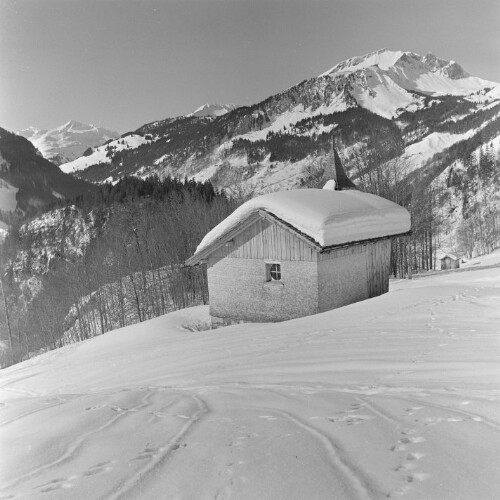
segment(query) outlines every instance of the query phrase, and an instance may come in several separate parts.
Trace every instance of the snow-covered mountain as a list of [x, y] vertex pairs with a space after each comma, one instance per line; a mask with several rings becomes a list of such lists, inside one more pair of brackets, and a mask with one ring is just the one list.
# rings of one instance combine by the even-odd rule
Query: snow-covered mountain
[[[393, 51], [383, 49], [363, 56], [349, 59], [335, 66], [320, 76], [331, 76], [335, 78], [343, 74], [357, 73], [358, 83], [365, 81], [368, 93], [371, 88], [375, 94], [383, 93], [385, 87], [392, 95], [392, 100], [397, 101], [396, 97], [401, 96], [402, 101], [414, 99], [408, 92], [419, 92], [429, 95], [469, 95], [485, 89], [491, 89], [499, 84], [471, 76], [456, 62], [443, 60], [430, 53], [423, 57], [417, 54], [409, 52]], [[377, 112], [384, 113], [384, 108], [379, 108]], [[365, 102], [366, 96], [362, 96], [361, 101]], [[368, 95], [373, 98], [377, 96]]]
[[66, 123], [53, 129], [48, 130], [44, 130], [33, 127], [17, 131], [16, 133], [30, 140], [43, 156], [58, 165], [75, 159], [79, 157], [88, 149], [102, 144], [109, 140], [119, 138], [119, 133], [92, 125], [84, 124], [75, 120], [71, 120]]
[[198, 108], [193, 112], [186, 116], [207, 117], [216, 117], [224, 115], [238, 107], [237, 105], [229, 103], [230, 104], [221, 104], [213, 103], [215, 104], [206, 103]]
[[[485, 143], [500, 135], [500, 84], [469, 75], [458, 63], [440, 59], [431, 54], [423, 56], [410, 52], [383, 50], [344, 61], [319, 76], [304, 81], [253, 106], [239, 107], [220, 116], [200, 116], [190, 115], [158, 121], [140, 127], [135, 133], [143, 137], [151, 137], [150, 142], [122, 151], [117, 140], [88, 156], [65, 165], [62, 170], [69, 172], [78, 170], [81, 177], [94, 182], [120, 178], [124, 175], [146, 176], [151, 174], [195, 177], [198, 181], [210, 179], [217, 187], [259, 193], [301, 185], [311, 168], [320, 168], [331, 161], [332, 137], [349, 173], [355, 180], [360, 174], [393, 158], [404, 163], [407, 171], [416, 170], [432, 179], [461, 155], [467, 155], [477, 148], [477, 142]], [[439, 163], [432, 159], [439, 154]]]
[[25, 129], [22, 129], [15, 132], [18, 135], [20, 135], [30, 140], [32, 139], [30, 138], [36, 137], [42, 135], [47, 132], [47, 130], [38, 128], [33, 126], [30, 126]]

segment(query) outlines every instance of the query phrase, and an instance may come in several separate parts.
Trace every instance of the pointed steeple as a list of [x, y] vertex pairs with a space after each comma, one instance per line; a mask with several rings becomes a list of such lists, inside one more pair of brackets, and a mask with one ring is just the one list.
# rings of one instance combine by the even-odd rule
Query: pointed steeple
[[342, 164], [339, 156], [334, 144], [334, 138], [332, 138], [332, 146], [334, 157], [334, 163], [336, 182], [335, 190], [342, 190], [357, 189], [356, 185], [350, 180], [346, 173]]

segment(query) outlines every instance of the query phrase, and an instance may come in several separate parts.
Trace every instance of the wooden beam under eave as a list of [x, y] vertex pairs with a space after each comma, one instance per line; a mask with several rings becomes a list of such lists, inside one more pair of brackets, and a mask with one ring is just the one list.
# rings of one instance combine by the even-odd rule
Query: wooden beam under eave
[[372, 238], [362, 240], [347, 242], [345, 243], [332, 245], [321, 248], [321, 253], [327, 253], [343, 247], [347, 247], [357, 245], [363, 245], [367, 244], [386, 239], [392, 239], [394, 238], [408, 236], [412, 234], [412, 230], [408, 231], [408, 232], [390, 235]]

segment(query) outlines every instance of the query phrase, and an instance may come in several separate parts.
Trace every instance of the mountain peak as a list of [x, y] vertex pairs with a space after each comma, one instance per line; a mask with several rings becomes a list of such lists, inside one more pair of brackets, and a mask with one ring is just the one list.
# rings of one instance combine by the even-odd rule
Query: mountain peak
[[389, 71], [393, 70], [402, 73], [407, 73], [410, 69], [414, 74], [434, 73], [451, 80], [456, 80], [469, 78], [470, 74], [465, 71], [456, 61], [441, 59], [429, 52], [424, 56], [408, 51], [395, 51], [384, 48], [373, 52], [360, 56], [350, 58], [337, 64], [326, 72], [320, 75], [320, 77], [345, 73], [351, 73], [361, 70], [367, 70], [370, 68], [377, 68], [383, 71]]
[[89, 130], [96, 129], [96, 127], [92, 124], [85, 124], [76, 120], [72, 119], [57, 128], [57, 130], [62, 131], [68, 130], [75, 131], [79, 131], [83, 130], [87, 131]]
[[367, 68], [371, 66], [379, 66], [380, 68], [385, 70], [394, 65], [399, 58], [404, 54], [412, 54], [399, 51], [394, 51], [384, 48], [367, 54], [350, 58], [342, 62], [337, 64], [329, 70], [321, 75], [319, 76], [325, 76], [333, 73], [346, 72], [352, 72], [361, 69]]
[[187, 116], [205, 117], [210, 116], [214, 117], [221, 116], [237, 108], [238, 106], [234, 104], [230, 103], [225, 104], [211, 103], [205, 103]]

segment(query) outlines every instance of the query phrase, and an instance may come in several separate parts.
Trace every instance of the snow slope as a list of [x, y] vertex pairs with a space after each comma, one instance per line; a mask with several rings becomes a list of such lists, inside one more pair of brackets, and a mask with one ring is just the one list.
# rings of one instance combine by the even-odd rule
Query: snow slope
[[107, 144], [97, 147], [89, 156], [82, 156], [59, 166], [64, 173], [73, 173], [84, 169], [92, 165], [101, 164], [111, 164], [111, 153], [117, 152], [129, 149], [135, 149], [140, 146], [151, 142], [151, 140], [137, 134], [131, 134], [124, 137], [114, 140]]
[[470, 130], [462, 134], [457, 134], [434, 132], [426, 136], [419, 142], [412, 144], [406, 148], [403, 157], [408, 163], [411, 170], [421, 167], [426, 161], [430, 159], [436, 154], [448, 148], [457, 142], [473, 137], [475, 130]]
[[437, 500], [495, 499], [500, 491], [500, 345], [499, 341], [500, 257], [498, 253], [487, 262], [494, 267], [455, 271], [408, 281], [393, 282], [388, 294], [326, 313], [279, 324], [248, 324], [197, 332], [195, 326], [207, 321], [206, 307], [183, 310], [51, 352], [0, 372], [0, 494], [3, 498], [84, 499], [94, 498], [265, 499], [378, 499], [395, 498]]

